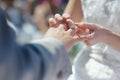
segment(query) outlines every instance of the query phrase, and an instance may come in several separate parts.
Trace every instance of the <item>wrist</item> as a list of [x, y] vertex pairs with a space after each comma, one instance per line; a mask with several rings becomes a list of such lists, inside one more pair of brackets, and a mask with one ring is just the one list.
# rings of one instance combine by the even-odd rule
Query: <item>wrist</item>
[[109, 30], [107, 29], [102, 30], [104, 31], [104, 37], [103, 42], [107, 44], [108, 44], [109, 40], [110, 40], [113, 33]]

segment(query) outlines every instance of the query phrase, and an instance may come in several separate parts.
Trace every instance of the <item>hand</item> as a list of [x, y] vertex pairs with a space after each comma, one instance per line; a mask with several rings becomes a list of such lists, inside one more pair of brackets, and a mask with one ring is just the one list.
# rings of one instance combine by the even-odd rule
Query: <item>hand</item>
[[67, 30], [70, 28], [67, 22], [68, 19], [70, 19], [70, 15], [68, 14], [63, 14], [63, 16], [59, 15], [61, 14], [57, 14], [53, 17], [55, 18], [50, 18], [49, 21], [50, 28], [51, 27], [57, 28], [60, 23], [61, 25], [61, 23], [65, 25], [64, 29]]
[[68, 49], [72, 47], [74, 43], [75, 44], [77, 42], [81, 41], [81, 40], [76, 34], [76, 29], [75, 25], [72, 20], [69, 19], [66, 21], [68, 25], [70, 28], [68, 29], [66, 29], [66, 25], [63, 20], [63, 23], [62, 20], [64, 18], [61, 18], [57, 19], [59, 18], [55, 19], [57, 18], [53, 19], [55, 18], [51, 19], [53, 20], [53, 23], [51, 23], [52, 21], [50, 23], [50, 19], [49, 22], [51, 27], [49, 28], [51, 29], [48, 29], [47, 33], [46, 33], [44, 38], [46, 38], [50, 37], [55, 38], [59, 40], [65, 45], [66, 49]]
[[77, 23], [77, 25], [76, 23], [77, 27], [83, 29], [81, 28], [85, 29], [89, 29], [90, 31], [91, 32], [87, 35], [84, 35], [84, 41], [86, 45], [91, 46], [97, 43], [101, 42], [105, 42], [106, 38], [107, 38], [107, 34], [108, 30], [99, 25], [90, 23]]

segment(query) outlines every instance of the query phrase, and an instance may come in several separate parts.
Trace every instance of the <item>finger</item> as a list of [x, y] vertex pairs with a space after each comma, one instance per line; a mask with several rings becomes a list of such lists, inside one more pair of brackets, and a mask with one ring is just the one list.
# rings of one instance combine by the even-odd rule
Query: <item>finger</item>
[[90, 33], [92, 34], [82, 35], [81, 36], [81, 37], [89, 39], [93, 38], [95, 35], [95, 33]]
[[62, 15], [63, 19], [63, 23], [66, 24], [65, 30], [67, 30], [71, 27], [68, 26], [67, 19], [70, 19], [71, 18], [69, 14], [65, 13]]
[[71, 35], [73, 36], [75, 33], [75, 31], [71, 29], [67, 29], [69, 30], [67, 32]]
[[77, 29], [75, 28], [76, 26], [72, 20], [71, 19], [67, 19], [67, 21], [69, 28], [73, 29]]
[[87, 28], [91, 30], [93, 30], [98, 28], [95, 24], [91, 23], [75, 23], [75, 24], [77, 27], [85, 30]]
[[71, 35], [74, 35], [76, 32], [76, 28], [74, 22], [70, 19], [67, 20], [68, 25], [70, 28], [71, 29], [68, 29], [68, 33], [69, 31]]
[[95, 43], [93, 43], [93, 38], [83, 35], [81, 36], [78, 34], [76, 34], [73, 38], [75, 42], [78, 42], [83, 41], [87, 46], [91, 46]]
[[55, 19], [54, 18], [50, 18], [49, 21], [49, 26], [52, 27], [56, 27], [57, 23]]
[[81, 23], [77, 24], [75, 24], [78, 28], [79, 30], [77, 31], [81, 31], [86, 34], [90, 34], [96, 31], [94, 30], [97, 30], [97, 27], [94, 25], [87, 24]]
[[91, 39], [95, 36], [95, 32], [92, 33], [87, 35], [86, 36], [86, 37]]
[[85, 43], [87, 46], [91, 46], [95, 44], [97, 39], [94, 37], [95, 35], [93, 32], [92, 34], [86, 35], [83, 37], [83, 39]]
[[65, 19], [70, 19], [70, 15], [66, 13], [65, 13], [61, 16]]
[[57, 14], [56, 13], [55, 18], [57, 22], [61, 22], [63, 19], [63, 17], [59, 14]]
[[60, 24], [58, 28], [61, 30], [64, 30], [65, 32], [65, 25], [64, 24]]
[[[91, 46], [93, 44], [91, 44], [94, 37], [93, 38], [93, 34], [89, 35], [83, 35], [75, 34], [78, 36], [74, 38], [76, 39], [73, 39], [77, 42], [82, 41], [88, 46]], [[92, 37], [91, 38], [91, 36], [92, 36]]]
[[82, 38], [81, 38], [77, 35], [76, 34], [73, 38], [73, 40], [76, 42], [78, 42], [82, 41]]

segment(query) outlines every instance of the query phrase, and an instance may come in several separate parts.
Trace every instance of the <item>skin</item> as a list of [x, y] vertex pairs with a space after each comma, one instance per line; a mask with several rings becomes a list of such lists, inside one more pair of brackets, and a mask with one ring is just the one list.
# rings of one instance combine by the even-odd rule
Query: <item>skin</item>
[[66, 20], [65, 20], [68, 25], [70, 28], [68, 29], [66, 29], [66, 24], [63, 22], [61, 21], [64, 21], [64, 17], [63, 17], [58, 14], [56, 14], [54, 18], [50, 18], [49, 21], [50, 28], [48, 29], [47, 33], [46, 33], [44, 38], [46, 38], [50, 37], [55, 38], [61, 41], [64, 45], [66, 49], [67, 50], [68, 50], [76, 43], [80, 41], [81, 41], [81, 40], [77, 34], [76, 36], [76, 30], [77, 30], [75, 26], [75, 25], [71, 19], [70, 20], [68, 16], [64, 16], [66, 17]]
[[91, 23], [82, 23], [84, 24], [79, 23], [79, 24], [76, 25], [80, 27], [84, 26], [92, 31], [92, 33], [93, 33], [95, 34], [88, 35], [83, 38], [87, 37], [86, 38], [86, 44], [89, 46], [91, 46], [97, 43], [101, 42], [105, 43], [109, 45], [115, 49], [119, 51], [120, 51], [120, 35], [109, 30], [99, 25]]
[[34, 20], [39, 30], [40, 31], [44, 33], [48, 30], [48, 28], [46, 22], [45, 17], [44, 13], [45, 14], [41, 9], [40, 11], [39, 7], [36, 7], [36, 8], [33, 15]]
[[83, 15], [82, 6], [81, 0], [69, 0], [69, 1], [65, 9], [64, 14], [68, 14], [72, 17], [70, 18], [75, 22], [79, 22], [83, 21], [83, 17], [84, 19]]
[[[71, 19], [76, 23], [75, 25], [79, 28], [77, 29], [82, 29], [82, 31], [79, 31], [83, 33], [85, 32], [85, 28], [90, 30], [90, 31], [89, 35], [87, 32], [86, 34], [88, 35], [83, 35], [85, 36], [81, 39], [85, 42], [86, 45], [91, 46], [97, 43], [102, 42], [103, 42], [109, 45], [115, 49], [119, 51], [120, 51], [120, 42], [119, 44], [120, 39], [120, 35], [115, 33], [111, 31], [106, 29], [99, 25], [90, 23], [81, 23], [79, 22], [83, 20], [83, 15], [81, 1], [79, 0], [69, 0], [69, 2], [66, 8], [64, 13], [67, 13], [71, 15], [67, 17], [65, 17], [66, 19], [71, 17]], [[79, 37], [81, 34], [82, 33], [79, 33]], [[53, 20], [54, 22], [56, 21], [54, 20]], [[64, 18], [64, 15], [63, 16]], [[77, 23], [78, 22], [80, 23]]]

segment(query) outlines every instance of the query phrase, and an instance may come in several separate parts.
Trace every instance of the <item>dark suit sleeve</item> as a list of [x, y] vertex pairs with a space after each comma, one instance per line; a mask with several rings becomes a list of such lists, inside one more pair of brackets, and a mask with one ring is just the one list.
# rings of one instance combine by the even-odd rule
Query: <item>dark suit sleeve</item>
[[[28, 72], [34, 80], [50, 80], [48, 79], [53, 80], [66, 80], [67, 78], [71, 73], [71, 65], [69, 59], [67, 55], [67, 53], [62, 43], [59, 41], [55, 39], [49, 38], [47, 38], [35, 43], [33, 43], [27, 44], [23, 46], [22, 45], [20, 49], [21, 53], [19, 53], [19, 58], [18, 56], [19, 62], [21, 67], [20, 68], [23, 73], [24, 71], [24, 74], [28, 75]], [[24, 75], [23, 75], [24, 78], [28, 77]]]
[[0, 8], [0, 80], [66, 80], [66, 79], [71, 72], [71, 67], [70, 62], [68, 58], [67, 53], [62, 43], [58, 40], [50, 38], [43, 39], [38, 42], [28, 44], [24, 45], [21, 46], [16, 43], [15, 38], [15, 32], [11, 29], [7, 23], [6, 17], [5, 16], [2, 10]]

